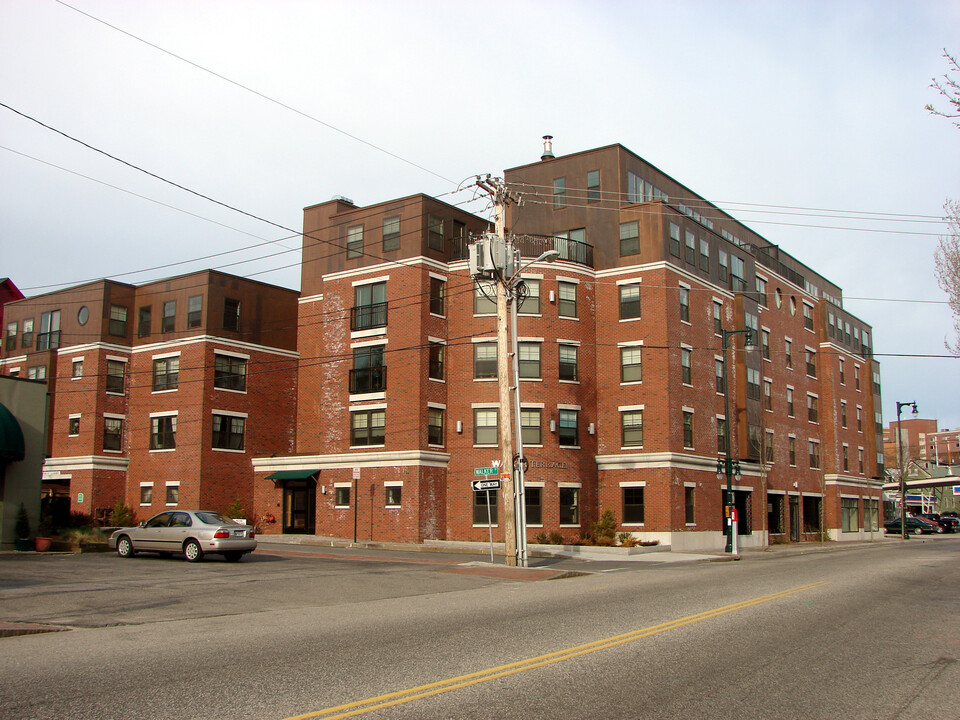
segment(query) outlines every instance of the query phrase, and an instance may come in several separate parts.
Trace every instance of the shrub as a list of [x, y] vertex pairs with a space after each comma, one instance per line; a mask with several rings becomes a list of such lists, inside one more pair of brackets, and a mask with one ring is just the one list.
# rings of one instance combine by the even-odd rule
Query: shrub
[[29, 538], [30, 534], [30, 522], [23, 502], [21, 502], [17, 515], [15, 526], [15, 532], [16, 538], [21, 539]]
[[225, 513], [228, 518], [235, 519], [246, 519], [247, 515], [239, 497], [238, 496]]
[[114, 527], [129, 527], [134, 525], [136, 521], [134, 511], [128, 507], [124, 505], [122, 501], [118, 501], [111, 510], [108, 520], [109, 524]]
[[596, 536], [598, 544], [601, 544], [601, 539], [605, 541], [609, 539], [611, 545], [616, 533], [616, 522], [612, 511], [608, 508], [603, 512], [598, 520], [593, 526], [593, 534]]
[[548, 544], [548, 536], [542, 531], [535, 534], [534, 539], [534, 543], [539, 544]]
[[626, 532], [618, 533], [617, 538], [621, 546], [629, 548], [637, 545], [637, 539], [633, 537], [632, 533]]
[[65, 527], [68, 528], [76, 528], [88, 526], [94, 523], [91, 516], [81, 512], [71, 512], [66, 522]]
[[554, 531], [549, 534], [549, 544], [562, 545], [564, 544], [564, 539], [561, 533], [557, 531]]

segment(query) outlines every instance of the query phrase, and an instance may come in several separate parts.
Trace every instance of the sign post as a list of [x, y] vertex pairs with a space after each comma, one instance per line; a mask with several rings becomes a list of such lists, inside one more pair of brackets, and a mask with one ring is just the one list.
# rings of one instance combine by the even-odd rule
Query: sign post
[[[474, 492], [486, 492], [486, 501], [488, 521], [488, 532], [490, 547], [490, 561], [494, 564], [494, 549], [492, 535], [492, 520], [490, 506], [490, 490], [499, 490], [501, 486], [500, 477], [495, 478], [474, 480], [470, 483]], [[494, 475], [499, 475], [499, 470], [495, 467], [481, 467], [474, 470], [476, 477], [487, 478]]]

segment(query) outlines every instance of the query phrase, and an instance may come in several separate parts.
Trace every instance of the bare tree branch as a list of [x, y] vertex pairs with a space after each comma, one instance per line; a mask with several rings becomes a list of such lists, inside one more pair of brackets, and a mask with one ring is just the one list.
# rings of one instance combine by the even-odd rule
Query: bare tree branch
[[[943, 56], [948, 62], [948, 72], [940, 78], [933, 78], [930, 87], [937, 90], [950, 104], [946, 111], [937, 110], [932, 104], [926, 104], [925, 109], [932, 114], [952, 119], [960, 117], [960, 81], [950, 76], [949, 71], [960, 72], [960, 65], [955, 56], [951, 55], [943, 48]], [[954, 122], [955, 126], [960, 127], [960, 122]]]
[[953, 328], [955, 337], [952, 343], [949, 339], [945, 339], [945, 345], [950, 352], [960, 355], [960, 201], [948, 200], [944, 203], [945, 218], [948, 228], [947, 235], [941, 237], [934, 256], [936, 278], [939, 286], [948, 295], [948, 304], [954, 317]]

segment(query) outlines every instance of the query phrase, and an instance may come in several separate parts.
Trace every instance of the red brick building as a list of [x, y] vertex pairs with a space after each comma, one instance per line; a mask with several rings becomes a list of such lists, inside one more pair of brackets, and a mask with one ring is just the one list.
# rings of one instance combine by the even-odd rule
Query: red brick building
[[[527, 294], [518, 321], [523, 433], [526, 451], [528, 539], [555, 532], [573, 541], [607, 508], [614, 512], [619, 530], [681, 549], [723, 547], [722, 489], [716, 466], [728, 432], [742, 471], [734, 486], [743, 545], [827, 535], [845, 541], [877, 532], [882, 469], [879, 369], [871, 353], [871, 327], [844, 310], [841, 289], [622, 146], [614, 145], [507, 170], [504, 179], [524, 204], [508, 206], [507, 225], [526, 259], [555, 247], [561, 259], [531, 266], [524, 273]], [[499, 457], [495, 307], [467, 271], [467, 236], [487, 229], [486, 222], [432, 198], [416, 195], [361, 209], [343, 198], [304, 210], [297, 453], [255, 458], [257, 510], [279, 518], [275, 531], [416, 542], [428, 539], [486, 540], [485, 498], [469, 489], [474, 470]], [[756, 337], [757, 351], [745, 351], [742, 333], [734, 336], [724, 372], [723, 331], [748, 329]], [[724, 414], [724, 385], [729, 392], [730, 418]]]
[[253, 502], [251, 456], [293, 451], [296, 392], [296, 292], [214, 271], [204, 271], [138, 286], [104, 280], [17, 301], [6, 305], [6, 336], [1, 364], [3, 374], [45, 379], [51, 396], [47, 456], [43, 475], [45, 495], [69, 495], [71, 510], [102, 517], [120, 499], [144, 518], [172, 505], [225, 510], [237, 498], [249, 509]]

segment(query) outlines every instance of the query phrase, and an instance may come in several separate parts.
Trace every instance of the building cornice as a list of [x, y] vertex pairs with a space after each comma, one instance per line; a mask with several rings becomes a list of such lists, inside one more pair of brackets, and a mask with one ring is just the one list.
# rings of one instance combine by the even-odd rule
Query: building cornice
[[43, 467], [43, 479], [54, 479], [65, 471], [88, 470], [103, 470], [126, 471], [129, 464], [129, 458], [124, 456], [112, 456], [91, 455], [87, 456], [57, 457], [46, 458]]
[[419, 466], [447, 468], [452, 454], [435, 451], [410, 450], [408, 451], [378, 451], [334, 454], [252, 458], [254, 472], [273, 472], [285, 470], [304, 470], [317, 469], [321, 470], [370, 467]]

